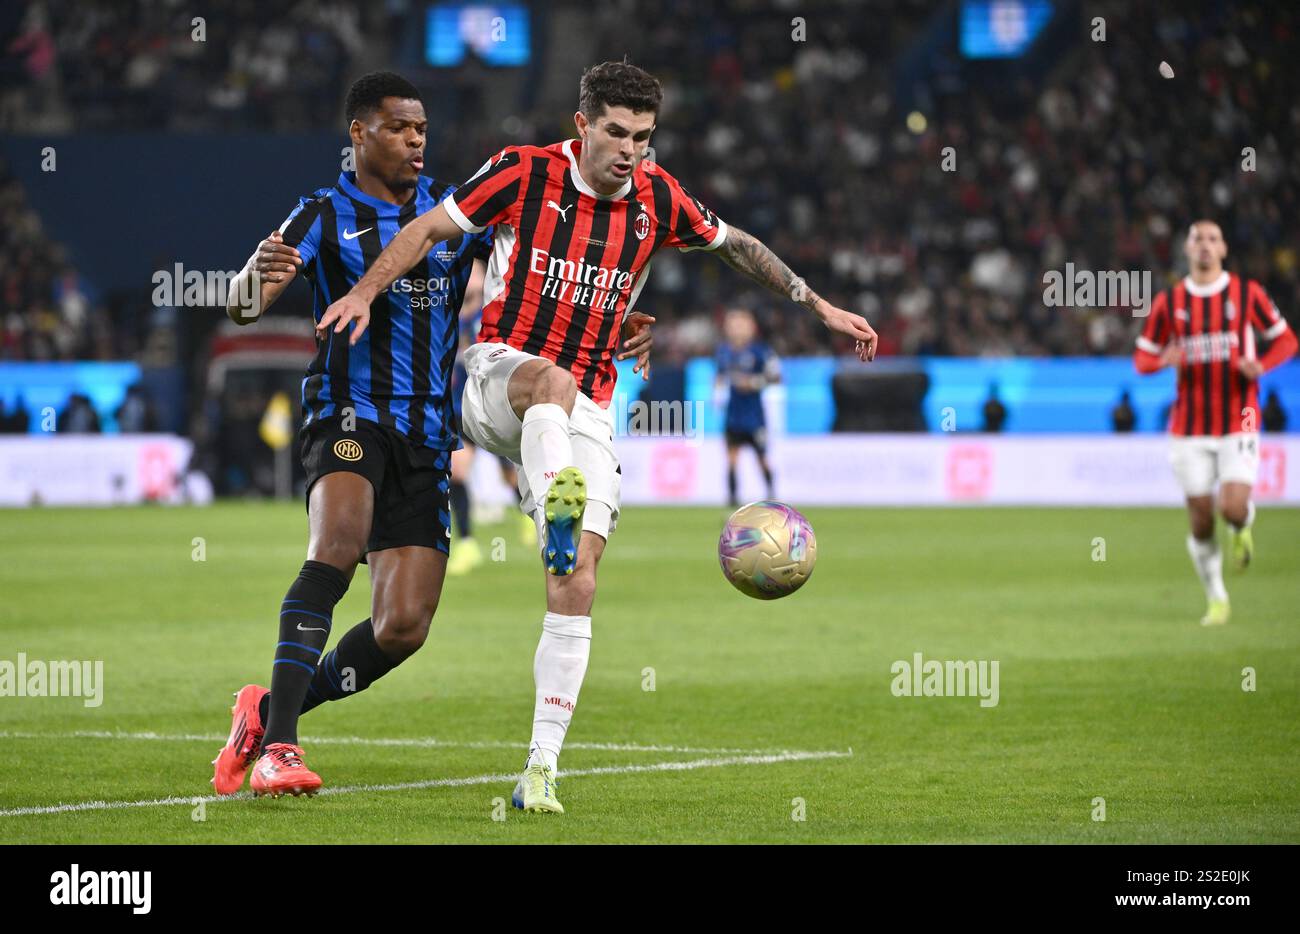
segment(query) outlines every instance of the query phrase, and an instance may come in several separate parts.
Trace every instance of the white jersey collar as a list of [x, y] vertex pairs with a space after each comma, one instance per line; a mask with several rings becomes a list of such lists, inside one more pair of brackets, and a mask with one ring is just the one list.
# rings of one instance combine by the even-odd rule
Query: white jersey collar
[[631, 189], [632, 181], [632, 173], [620, 189], [614, 193], [609, 195], [600, 194], [588, 185], [581, 175], [578, 166], [576, 150], [581, 141], [575, 139], [566, 140], [562, 148], [569, 160], [571, 179], [576, 188], [582, 193], [600, 200], [618, 200], [624, 198]]
[[1183, 283], [1187, 291], [1193, 296], [1203, 298], [1212, 296], [1223, 290], [1228, 284], [1231, 276], [1225, 269], [1213, 283], [1206, 285], [1197, 285], [1190, 276], [1184, 278]]

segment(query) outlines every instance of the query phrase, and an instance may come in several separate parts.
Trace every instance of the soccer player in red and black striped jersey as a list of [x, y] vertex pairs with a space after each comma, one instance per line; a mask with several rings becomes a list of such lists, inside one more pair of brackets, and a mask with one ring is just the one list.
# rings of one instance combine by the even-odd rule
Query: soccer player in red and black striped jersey
[[[464, 434], [477, 444], [521, 464], [521, 507], [535, 515], [547, 571], [547, 610], [535, 662], [535, 717], [529, 759], [512, 800], [518, 808], [563, 812], [555, 795], [554, 771], [587, 665], [597, 564], [618, 517], [620, 476], [609, 412], [620, 333], [632, 341], [651, 318], [629, 316], [657, 250], [706, 250], [765, 287], [806, 307], [832, 331], [854, 337], [860, 359], [874, 358], [877, 336], [865, 320], [820, 298], [759, 240], [715, 216], [668, 172], [645, 158], [663, 94], [657, 79], [627, 62], [606, 62], [583, 73], [575, 122], [578, 138], [544, 147], [514, 145], [499, 152], [440, 206], [404, 228], [350, 293], [330, 307], [318, 326], [340, 331], [351, 324], [353, 340], [368, 327], [371, 300], [438, 240], [494, 226], [494, 246], [485, 276], [483, 322], [478, 343], [465, 354]], [[637, 369], [645, 376], [646, 358], [638, 355]]]
[[[1135, 354], [1135, 364], [1141, 373], [1152, 373], [1170, 365], [1178, 368], [1178, 395], [1170, 414], [1171, 462], [1186, 494], [1191, 526], [1188, 549], [1207, 596], [1208, 610], [1201, 623], [1208, 625], [1224, 624], [1229, 619], [1229, 600], [1222, 578], [1222, 559], [1215, 531], [1214, 485], [1219, 484], [1219, 512], [1231, 528], [1234, 564], [1243, 571], [1254, 553], [1251, 527], [1256, 510], [1250, 498], [1258, 467], [1260, 419], [1257, 377], [1288, 360], [1297, 351], [1297, 338], [1259, 283], [1223, 270], [1227, 247], [1218, 224], [1202, 219], [1190, 227], [1184, 249], [1190, 263], [1190, 275], [1155, 297]], [[1261, 357], [1256, 351], [1256, 331], [1269, 346]]]

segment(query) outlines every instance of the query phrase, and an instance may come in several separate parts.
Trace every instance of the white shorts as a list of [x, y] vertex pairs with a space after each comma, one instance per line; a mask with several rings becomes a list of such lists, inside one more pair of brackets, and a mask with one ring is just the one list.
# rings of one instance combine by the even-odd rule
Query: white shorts
[[[513, 348], [503, 343], [475, 343], [465, 351], [463, 361], [467, 375], [462, 408], [462, 428], [466, 437], [477, 446], [521, 464], [522, 423], [508, 401], [508, 382], [516, 368], [526, 362], [542, 358]], [[579, 390], [569, 422], [575, 466], [582, 471], [587, 482], [588, 501], [583, 520], [583, 529], [606, 538], [616, 528], [619, 512], [621, 479], [619, 462], [613, 447], [613, 423], [611, 415]], [[533, 517], [538, 526], [540, 545], [545, 543], [544, 518], [522, 468], [518, 473], [521, 510]]]
[[1186, 496], [1193, 497], [1212, 495], [1215, 482], [1236, 482], [1254, 486], [1256, 481], [1259, 461], [1259, 434], [1242, 432], [1221, 436], [1176, 436], [1171, 438], [1169, 459]]

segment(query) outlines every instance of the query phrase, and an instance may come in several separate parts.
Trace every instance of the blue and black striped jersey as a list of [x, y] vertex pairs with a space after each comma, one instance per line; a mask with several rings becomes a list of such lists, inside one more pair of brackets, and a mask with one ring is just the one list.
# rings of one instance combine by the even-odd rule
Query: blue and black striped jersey
[[[357, 417], [394, 428], [418, 444], [443, 451], [457, 448], [459, 442], [450, 389], [453, 363], [457, 351], [459, 311], [475, 258], [486, 258], [491, 248], [491, 229], [436, 244], [426, 257], [372, 302], [370, 327], [355, 346], [348, 346], [349, 332], [327, 334], [308, 368], [301, 391], [305, 423], [343, 414], [351, 406]], [[313, 288], [315, 320], [320, 320], [328, 306], [348, 292], [397, 233], [416, 216], [430, 210], [457, 187], [420, 177], [413, 197], [400, 207], [369, 196], [357, 187], [354, 172], [343, 172], [333, 187], [319, 189], [312, 197], [305, 197], [281, 227], [284, 242], [300, 251], [304, 272]]]
[[[755, 340], [746, 346], [738, 349], [725, 342], [716, 349], [715, 362], [717, 373], [731, 385], [726, 412], [725, 428], [730, 431], [751, 432], [765, 427], [765, 416], [762, 404], [761, 387], [779, 380], [779, 360], [763, 342]], [[759, 377], [759, 386], [739, 385], [741, 381], [750, 382]]]

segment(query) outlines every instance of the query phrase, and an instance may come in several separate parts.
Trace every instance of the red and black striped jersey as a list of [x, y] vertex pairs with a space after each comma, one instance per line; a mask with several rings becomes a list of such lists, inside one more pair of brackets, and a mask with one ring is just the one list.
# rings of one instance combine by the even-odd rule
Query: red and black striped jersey
[[1189, 278], [1156, 295], [1141, 335], [1137, 339], [1138, 354], [1159, 355], [1171, 341], [1183, 349], [1183, 360], [1178, 369], [1177, 398], [1170, 412], [1169, 432], [1183, 436], [1217, 436], [1260, 429], [1256, 379], [1249, 379], [1237, 368], [1240, 358], [1257, 359], [1255, 330], [1267, 341], [1274, 341], [1288, 331], [1288, 325], [1259, 283], [1225, 271], [1215, 282], [1200, 287]]
[[622, 321], [643, 287], [653, 253], [663, 247], [714, 250], [725, 241], [728, 227], [657, 164], [641, 161], [618, 192], [601, 196], [582, 179], [578, 169], [581, 141], [570, 140], [545, 147], [511, 146], [496, 154], [467, 182], [442, 202], [451, 217], [467, 234], [494, 226], [494, 243], [485, 278], [480, 341], [498, 341], [551, 360], [571, 372], [582, 391], [604, 408], [610, 404], [616, 377], [614, 358]]

